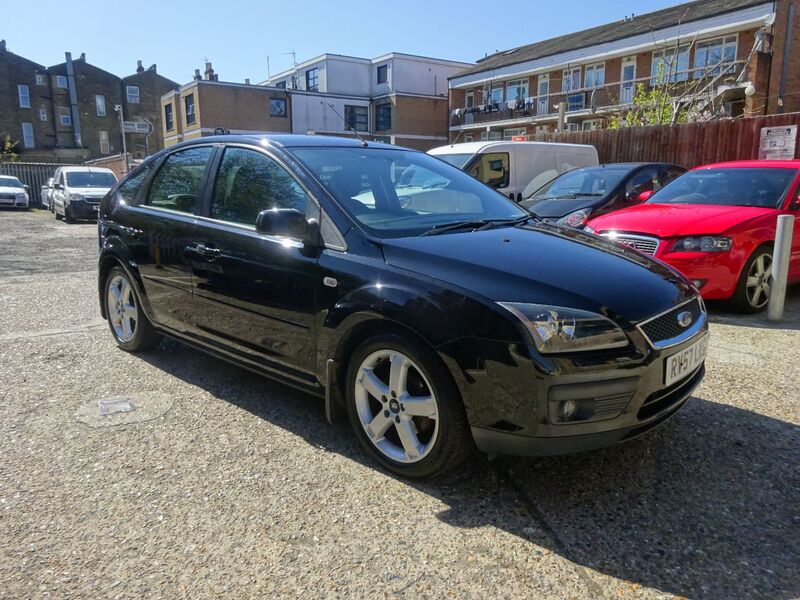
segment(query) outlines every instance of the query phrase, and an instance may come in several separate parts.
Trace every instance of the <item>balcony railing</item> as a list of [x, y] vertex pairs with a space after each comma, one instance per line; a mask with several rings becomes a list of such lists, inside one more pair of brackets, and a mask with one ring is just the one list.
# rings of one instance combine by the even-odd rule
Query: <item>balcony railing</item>
[[[470, 107], [452, 109], [450, 115], [450, 127], [505, 121], [522, 120], [531, 121], [553, 119], [558, 113], [559, 104], [564, 101], [567, 114], [582, 112], [613, 112], [621, 110], [633, 103], [639, 83], [649, 89], [655, 84], [651, 76], [620, 82], [610, 83], [599, 87], [557, 92], [541, 96], [534, 96]], [[670, 93], [679, 96], [692, 86], [696, 87], [695, 92], [731, 82], [740, 74], [746, 62], [742, 60], [707, 68], [703, 77], [697, 77], [698, 68], [673, 73], [669, 79], [668, 86]]]

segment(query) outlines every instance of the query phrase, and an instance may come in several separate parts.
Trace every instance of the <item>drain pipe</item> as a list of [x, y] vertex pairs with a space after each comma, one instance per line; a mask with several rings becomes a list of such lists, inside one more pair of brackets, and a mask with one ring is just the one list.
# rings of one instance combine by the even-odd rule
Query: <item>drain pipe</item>
[[786, 82], [788, 74], [788, 66], [791, 53], [793, 29], [795, 13], [795, 3], [790, 3], [788, 10], [788, 14], [784, 42], [782, 66], [778, 97], [778, 113], [784, 113], [784, 97], [786, 93]]
[[69, 91], [73, 131], [73, 137], [76, 148], [83, 148], [81, 131], [80, 118], [78, 107], [74, 69], [71, 53], [65, 51], [65, 62]]
[[772, 267], [772, 282], [769, 295], [767, 317], [769, 322], [780, 322], [783, 316], [787, 284], [788, 272], [791, 250], [795, 217], [791, 215], [779, 215], [778, 219]]

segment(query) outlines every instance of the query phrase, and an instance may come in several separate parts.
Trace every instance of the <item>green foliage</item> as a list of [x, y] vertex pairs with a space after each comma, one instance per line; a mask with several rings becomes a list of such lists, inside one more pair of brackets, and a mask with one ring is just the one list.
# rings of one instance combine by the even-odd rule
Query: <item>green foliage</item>
[[19, 141], [13, 140], [9, 134], [5, 134], [0, 142], [0, 161], [14, 162], [18, 157], [18, 153]]
[[685, 123], [687, 119], [686, 110], [681, 106], [676, 104], [674, 96], [661, 84], [648, 89], [643, 83], [638, 83], [632, 107], [621, 116], [615, 115], [610, 118], [609, 128], [615, 129], [623, 127], [629, 127]]

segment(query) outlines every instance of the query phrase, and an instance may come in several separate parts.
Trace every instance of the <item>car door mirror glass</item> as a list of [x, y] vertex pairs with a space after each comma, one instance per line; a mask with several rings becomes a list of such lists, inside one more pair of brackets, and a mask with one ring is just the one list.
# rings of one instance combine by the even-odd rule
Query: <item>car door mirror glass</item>
[[59, 183], [55, 183], [53, 187], [57, 190], [64, 190], [64, 188], [63, 184]]
[[654, 190], [647, 190], [640, 193], [632, 192], [628, 196], [628, 200], [635, 203], [644, 203], [655, 193]]
[[309, 222], [303, 212], [293, 208], [274, 208], [262, 211], [258, 214], [255, 225], [257, 232], [264, 234], [302, 239], [306, 239], [310, 231]]

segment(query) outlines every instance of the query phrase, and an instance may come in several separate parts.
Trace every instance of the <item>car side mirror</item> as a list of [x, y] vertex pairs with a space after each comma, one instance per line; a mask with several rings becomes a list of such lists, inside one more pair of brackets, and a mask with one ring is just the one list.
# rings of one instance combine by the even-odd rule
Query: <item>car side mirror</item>
[[23, 187], [28, 193], [30, 190], [30, 186], [28, 184], [24, 184]]
[[259, 212], [257, 217], [255, 227], [258, 233], [299, 239], [308, 244], [317, 244], [319, 229], [317, 221], [313, 219], [309, 220], [304, 213], [294, 208], [274, 208]]
[[647, 190], [637, 194], [635, 191], [629, 192], [627, 196], [628, 201], [634, 203], [642, 203], [646, 201], [655, 193], [654, 190]]
[[795, 210], [800, 209], [800, 194], [799, 192], [797, 196], [795, 199], [789, 207], [790, 210]]
[[59, 183], [55, 183], [57, 184], [54, 184], [53, 188], [57, 190], [64, 190], [64, 188], [63, 184]]

